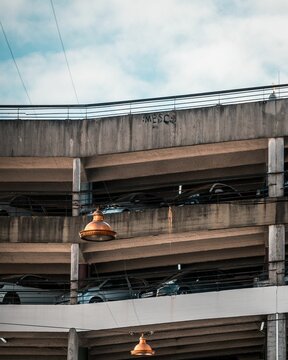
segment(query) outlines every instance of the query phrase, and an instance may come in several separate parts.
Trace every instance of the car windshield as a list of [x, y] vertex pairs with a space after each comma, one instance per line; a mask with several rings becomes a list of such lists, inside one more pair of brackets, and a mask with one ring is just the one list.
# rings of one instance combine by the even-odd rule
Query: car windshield
[[85, 284], [84, 289], [88, 289], [92, 287], [99, 287], [99, 288], [108, 280], [92, 279], [88, 279], [86, 285]]

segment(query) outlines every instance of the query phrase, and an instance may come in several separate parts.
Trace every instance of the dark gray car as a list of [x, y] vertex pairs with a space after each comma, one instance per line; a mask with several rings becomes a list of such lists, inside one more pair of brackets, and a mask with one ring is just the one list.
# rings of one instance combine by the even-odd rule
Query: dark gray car
[[167, 205], [164, 200], [164, 199], [156, 195], [148, 193], [135, 192], [135, 193], [126, 194], [119, 197], [111, 204], [104, 208], [103, 211], [104, 214], [117, 213], [128, 211], [142, 211], [146, 209], [157, 208], [163, 207]]
[[238, 190], [231, 186], [226, 184], [220, 183], [215, 183], [213, 184], [208, 184], [201, 186], [189, 191], [185, 191], [174, 199], [173, 204], [177, 206], [189, 205], [207, 203], [215, 203], [228, 201], [235, 200], [239, 200], [243, 197]]
[[[83, 289], [78, 292], [78, 303], [81, 304], [96, 303], [101, 302], [123, 300], [138, 298], [140, 293], [144, 291], [148, 287], [148, 283], [145, 280], [137, 278], [123, 276], [125, 277], [118, 277], [106, 279], [98, 279], [90, 280], [88, 285]], [[71, 294], [67, 293], [59, 297], [57, 302], [62, 304], [69, 303], [70, 295]]]

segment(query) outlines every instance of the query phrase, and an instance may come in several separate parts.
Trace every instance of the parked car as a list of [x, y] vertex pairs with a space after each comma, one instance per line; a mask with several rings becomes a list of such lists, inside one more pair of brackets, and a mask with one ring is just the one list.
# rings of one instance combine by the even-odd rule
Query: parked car
[[173, 204], [177, 206], [197, 204], [206, 203], [214, 203], [226, 201], [237, 200], [241, 199], [242, 197], [240, 192], [232, 186], [221, 183], [215, 183], [211, 185], [211, 184], [204, 185], [189, 191], [185, 191], [181, 194], [180, 194], [174, 199]]
[[[89, 284], [84, 288], [78, 292], [78, 303], [81, 304], [96, 303], [101, 302], [123, 300], [138, 298], [141, 292], [146, 288], [147, 288], [148, 284], [145, 280], [137, 278], [124, 276], [125, 277], [116, 277], [105, 279], [99, 279], [89, 280]], [[66, 293], [61, 296], [57, 299], [57, 303], [64, 304], [69, 303], [70, 298], [70, 294]]]
[[146, 209], [155, 208], [159, 208], [167, 205], [164, 200], [164, 199], [156, 195], [148, 193], [136, 192], [134, 193], [126, 194], [119, 197], [114, 202], [103, 209], [103, 214], [118, 213], [128, 211], [142, 211]]
[[194, 292], [200, 292], [199, 281], [199, 277], [191, 275], [191, 273], [179, 272], [165, 279], [153, 288], [148, 289], [148, 291], [140, 294], [140, 298], [145, 298], [155, 296], [168, 296], [186, 294]]
[[245, 271], [245, 269], [238, 269], [226, 271], [223, 271], [219, 269], [210, 269], [212, 270], [200, 271], [198, 272], [189, 270], [180, 272], [175, 274], [169, 278], [165, 279], [156, 286], [155, 288], [141, 294], [140, 297], [143, 298], [154, 296], [167, 296], [214, 291], [218, 291], [236, 289], [246, 287], [252, 287], [255, 275], [259, 273], [255, 270]]
[[168, 281], [163, 284], [157, 289], [156, 296], [178, 295], [191, 293], [192, 291], [191, 286], [188, 286], [190, 285], [184, 283], [177, 279], [173, 279], [175, 280]]
[[6, 196], [1, 196], [0, 201], [0, 216], [19, 216], [46, 215], [46, 209], [40, 204], [34, 200], [32, 200], [29, 196], [23, 195]]
[[57, 299], [64, 291], [64, 284], [56, 283], [44, 277], [28, 274], [30, 275], [18, 275], [8, 276], [0, 279], [0, 303], [5, 304], [55, 304]]

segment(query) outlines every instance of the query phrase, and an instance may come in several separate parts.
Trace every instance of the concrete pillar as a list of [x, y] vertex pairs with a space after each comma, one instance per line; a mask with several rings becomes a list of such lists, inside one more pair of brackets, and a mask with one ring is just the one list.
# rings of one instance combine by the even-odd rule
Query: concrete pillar
[[269, 263], [268, 266], [269, 280], [271, 285], [284, 285], [285, 269], [285, 227], [282, 223], [281, 225], [270, 225], [269, 228], [268, 242], [269, 246], [268, 251], [268, 259]]
[[[279, 286], [284, 284], [285, 270], [285, 225], [269, 225], [269, 240], [268, 238], [269, 245], [269, 280], [271, 285]], [[276, 314], [267, 315], [267, 360], [286, 360], [286, 323], [285, 314]]]
[[84, 214], [90, 213], [93, 205], [92, 185], [91, 183], [87, 182], [82, 182], [80, 188], [81, 188], [80, 197], [80, 205], [81, 213]]
[[79, 245], [80, 244], [76, 243], [71, 245], [71, 263], [70, 284], [70, 305], [77, 304], [78, 287], [79, 267]]
[[76, 158], [74, 159], [73, 160], [73, 175], [72, 194], [72, 216], [79, 216], [80, 212], [80, 200], [81, 180], [81, 163], [80, 158]]
[[69, 330], [68, 339], [68, 347], [67, 356], [67, 360], [78, 360], [78, 335], [74, 327]]
[[285, 314], [280, 314], [272, 314], [267, 316], [267, 357], [266, 355], [267, 360], [286, 360], [286, 325]]
[[[269, 272], [269, 280], [271, 285], [279, 286], [284, 284], [285, 270], [285, 227], [283, 223], [278, 225], [269, 225], [269, 237], [268, 241], [269, 245], [268, 252], [268, 258], [269, 264], [268, 268]], [[275, 198], [284, 196], [284, 138], [270, 138], [268, 144], [268, 194], [270, 198]], [[267, 315], [267, 360], [286, 360], [286, 321], [285, 314], [276, 314]]]
[[280, 197], [284, 196], [284, 138], [270, 138], [268, 142], [268, 191], [269, 197]]
[[89, 269], [88, 264], [79, 264], [79, 280], [78, 285], [79, 287], [83, 287], [87, 285], [87, 284], [86, 280], [88, 276], [89, 278]]
[[[70, 304], [77, 304], [78, 285], [79, 261], [79, 244], [71, 244], [71, 258], [70, 281]], [[73, 161], [73, 168], [72, 199], [72, 216], [79, 216], [80, 212], [80, 200], [81, 178], [81, 162], [80, 158], [74, 158]]]

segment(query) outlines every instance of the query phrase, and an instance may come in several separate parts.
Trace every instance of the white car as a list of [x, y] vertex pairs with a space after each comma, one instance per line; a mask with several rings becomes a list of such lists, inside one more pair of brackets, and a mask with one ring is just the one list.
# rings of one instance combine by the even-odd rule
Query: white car
[[3, 304], [56, 304], [56, 298], [61, 295], [64, 291], [64, 285], [54, 283], [43, 277], [35, 275], [13, 275], [0, 279], [0, 303]]

